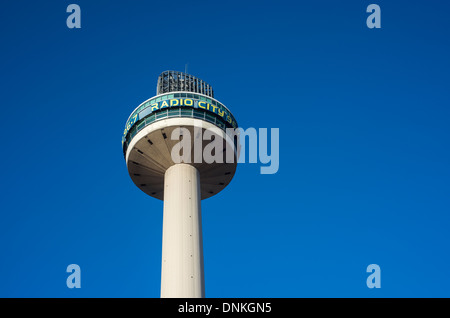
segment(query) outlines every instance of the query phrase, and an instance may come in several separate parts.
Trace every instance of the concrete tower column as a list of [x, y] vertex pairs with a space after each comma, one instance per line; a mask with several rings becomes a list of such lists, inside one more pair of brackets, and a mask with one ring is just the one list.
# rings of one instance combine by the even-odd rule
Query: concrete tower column
[[164, 200], [162, 258], [161, 291], [161, 298], [201, 298], [205, 296], [204, 288], [203, 251], [201, 216], [201, 205], [200, 174], [196, 168], [187, 164], [175, 164], [168, 168], [164, 177]]

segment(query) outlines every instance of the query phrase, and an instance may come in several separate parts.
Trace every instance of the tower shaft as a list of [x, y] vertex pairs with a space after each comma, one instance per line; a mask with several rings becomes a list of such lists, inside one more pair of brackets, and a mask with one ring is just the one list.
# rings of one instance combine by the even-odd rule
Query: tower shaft
[[164, 178], [164, 202], [162, 256], [161, 291], [161, 298], [200, 298], [205, 296], [204, 287], [203, 246], [202, 237], [200, 175], [196, 168], [187, 164], [176, 164], [167, 169]]

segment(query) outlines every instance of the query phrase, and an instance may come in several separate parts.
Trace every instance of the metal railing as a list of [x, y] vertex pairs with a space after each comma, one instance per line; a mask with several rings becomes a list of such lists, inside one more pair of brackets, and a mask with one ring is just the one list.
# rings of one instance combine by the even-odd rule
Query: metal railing
[[233, 128], [233, 126], [229, 123], [218, 116], [199, 108], [177, 107], [172, 107], [172, 108], [160, 110], [153, 112], [144, 118], [135, 123], [128, 133], [123, 144], [123, 152], [125, 157], [127, 149], [131, 141], [137, 133], [147, 126], [157, 121], [169, 118], [179, 117], [199, 119], [204, 120], [213, 124], [226, 132], [226, 128]]

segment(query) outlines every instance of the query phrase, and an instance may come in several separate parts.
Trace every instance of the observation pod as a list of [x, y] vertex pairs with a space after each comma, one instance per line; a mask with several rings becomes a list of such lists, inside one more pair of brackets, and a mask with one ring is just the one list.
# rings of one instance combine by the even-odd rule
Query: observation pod
[[161, 297], [196, 298], [205, 296], [201, 215], [201, 201], [218, 193], [230, 183], [236, 171], [239, 146], [239, 138], [236, 121], [228, 108], [214, 98], [214, 91], [209, 84], [189, 74], [175, 71], [164, 71], [158, 78], [157, 95], [139, 105], [128, 118], [122, 138], [123, 151], [130, 177], [141, 190], [150, 196], [164, 201], [161, 283]]

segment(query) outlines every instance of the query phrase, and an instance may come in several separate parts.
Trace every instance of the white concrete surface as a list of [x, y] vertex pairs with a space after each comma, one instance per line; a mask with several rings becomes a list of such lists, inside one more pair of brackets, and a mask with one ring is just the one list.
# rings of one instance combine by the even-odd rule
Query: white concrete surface
[[190, 165], [181, 163], [173, 165], [166, 170], [164, 178], [164, 203], [162, 257], [161, 292], [161, 298], [201, 298], [205, 296], [203, 262], [203, 251], [201, 214], [200, 174], [196, 168]]
[[[171, 140], [172, 131], [177, 128], [182, 127], [189, 130], [192, 138], [191, 150], [195, 148], [194, 144], [195, 130], [201, 128], [203, 132], [207, 129], [214, 129], [217, 133], [216, 137], [222, 141], [225, 149], [223, 163], [214, 163], [210, 164], [205, 162], [191, 164], [200, 172], [201, 180], [201, 198], [205, 199], [217, 194], [225, 188], [231, 181], [235, 173], [237, 166], [237, 151], [233, 143], [223, 130], [208, 122], [202, 120], [190, 118], [170, 118], [157, 121], [142, 129], [132, 140], [128, 147], [126, 154], [126, 161], [130, 177], [136, 185], [138, 187], [147, 194], [158, 199], [163, 200], [164, 192], [164, 175], [167, 169], [176, 163], [171, 158], [171, 152], [174, 146], [180, 142], [177, 140]], [[234, 154], [234, 163], [225, 163], [225, 152]], [[203, 150], [210, 141], [203, 141]], [[194, 160], [194, 154], [190, 157]]]

